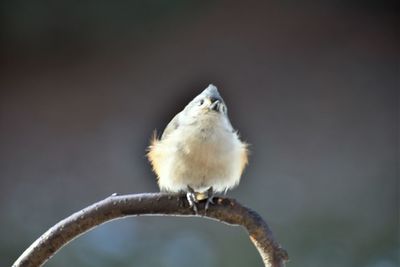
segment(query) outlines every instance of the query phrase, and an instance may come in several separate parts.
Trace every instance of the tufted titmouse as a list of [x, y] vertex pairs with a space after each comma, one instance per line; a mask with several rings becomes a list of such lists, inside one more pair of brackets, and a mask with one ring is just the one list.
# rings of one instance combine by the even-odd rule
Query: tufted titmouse
[[189, 203], [197, 213], [196, 203], [207, 198], [206, 209], [212, 201], [214, 192], [225, 192], [238, 184], [242, 173], [248, 161], [248, 155], [247, 144], [240, 141], [237, 133], [233, 128], [227, 115], [227, 108], [216, 87], [211, 84], [197, 96], [180, 112], [170, 121], [159, 140], [154, 134], [147, 156], [158, 178], [158, 183], [161, 191], [174, 192], [186, 192]]

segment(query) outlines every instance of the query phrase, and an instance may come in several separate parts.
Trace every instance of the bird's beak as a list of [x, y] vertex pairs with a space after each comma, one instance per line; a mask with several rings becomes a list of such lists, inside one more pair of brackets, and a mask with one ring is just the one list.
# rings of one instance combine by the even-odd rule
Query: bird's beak
[[211, 105], [209, 107], [210, 110], [213, 110], [218, 112], [220, 111], [220, 107], [221, 101], [219, 99], [215, 99], [211, 98], [210, 101], [211, 101]]

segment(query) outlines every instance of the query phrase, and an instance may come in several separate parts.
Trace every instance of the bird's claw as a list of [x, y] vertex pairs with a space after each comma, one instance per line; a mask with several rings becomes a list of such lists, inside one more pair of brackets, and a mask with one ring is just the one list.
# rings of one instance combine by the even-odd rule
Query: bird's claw
[[193, 210], [196, 213], [194, 214], [198, 214], [198, 210], [197, 206], [198, 200], [197, 200], [195, 191], [189, 186], [188, 187], [188, 192], [186, 193], [186, 197], [188, 201], [189, 205]]
[[186, 195], [189, 205], [194, 211], [197, 216], [198, 212], [198, 208], [197, 205], [201, 200], [206, 199], [205, 208], [205, 212], [207, 211], [210, 206], [211, 205], [215, 204], [213, 200], [214, 196], [213, 187], [211, 187], [205, 192], [200, 193], [196, 192], [195, 192], [193, 188], [189, 186], [187, 186], [188, 191], [187, 191]]
[[206, 201], [205, 208], [206, 212], [208, 210], [209, 206], [215, 204], [213, 200], [214, 196], [210, 196], [212, 197], [208, 197]]
[[211, 205], [215, 204], [213, 200], [214, 198], [214, 196], [213, 187], [210, 187], [207, 191], [207, 198], [205, 206], [205, 211], [207, 211], [210, 205]]

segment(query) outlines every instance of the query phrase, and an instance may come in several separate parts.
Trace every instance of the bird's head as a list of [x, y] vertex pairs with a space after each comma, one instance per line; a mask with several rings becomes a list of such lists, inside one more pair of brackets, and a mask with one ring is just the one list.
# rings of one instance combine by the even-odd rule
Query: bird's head
[[216, 86], [211, 84], [198, 95], [185, 107], [184, 112], [191, 117], [195, 117], [199, 115], [206, 115], [204, 114], [213, 115], [220, 115], [227, 116], [227, 109], [226, 105], [224, 101], [220, 95]]

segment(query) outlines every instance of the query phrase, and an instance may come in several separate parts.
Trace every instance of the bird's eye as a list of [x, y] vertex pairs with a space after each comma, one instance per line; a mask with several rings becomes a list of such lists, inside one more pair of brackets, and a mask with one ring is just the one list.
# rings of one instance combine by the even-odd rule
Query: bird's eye
[[204, 101], [202, 98], [199, 102], [199, 106], [203, 105]]
[[223, 113], [227, 113], [227, 109], [225, 105], [223, 105], [222, 104], [221, 109]]

